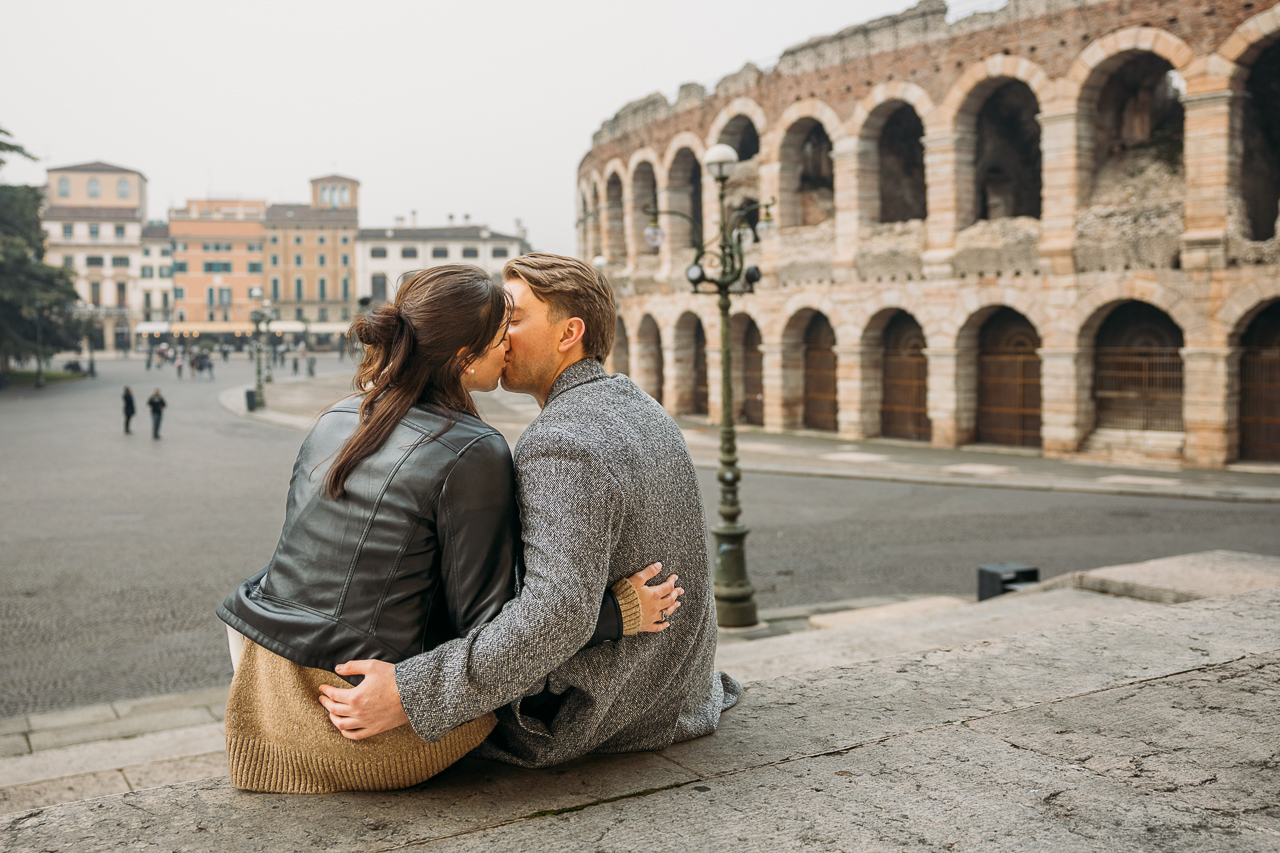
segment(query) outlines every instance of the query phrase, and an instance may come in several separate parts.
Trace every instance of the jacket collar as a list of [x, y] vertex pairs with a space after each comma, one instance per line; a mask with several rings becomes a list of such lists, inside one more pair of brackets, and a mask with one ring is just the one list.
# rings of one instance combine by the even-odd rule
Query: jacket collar
[[606, 377], [603, 365], [593, 357], [586, 357], [564, 369], [553, 383], [544, 406], [548, 405], [557, 397], [569, 390], [580, 385]]

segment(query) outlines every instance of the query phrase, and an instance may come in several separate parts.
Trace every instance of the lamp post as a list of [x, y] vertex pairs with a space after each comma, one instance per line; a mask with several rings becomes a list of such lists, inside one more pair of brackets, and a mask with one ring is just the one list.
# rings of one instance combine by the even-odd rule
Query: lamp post
[[738, 154], [730, 145], [718, 144], [706, 151], [704, 165], [718, 185], [719, 231], [717, 246], [710, 249], [703, 244], [696, 221], [684, 212], [647, 210], [652, 219], [644, 232], [645, 242], [656, 248], [664, 241], [665, 235], [658, 222], [658, 214], [676, 215], [691, 221], [698, 250], [685, 274], [695, 292], [718, 294], [721, 338], [721, 381], [720, 466], [717, 477], [722, 492], [718, 509], [721, 520], [711, 531], [716, 541], [715, 568], [715, 593], [718, 623], [722, 627], [749, 627], [759, 624], [757, 607], [746, 567], [745, 542], [749, 529], [740, 523], [741, 507], [738, 495], [741, 472], [738, 466], [734, 417], [730, 320], [730, 293], [751, 293], [762, 275], [756, 266], [744, 267], [743, 243], [752, 233], [746, 222], [746, 215], [755, 210], [762, 212], [758, 228], [769, 229], [773, 222], [770, 211], [773, 202], [744, 206], [728, 216], [726, 208], [726, 183], [738, 161]]
[[257, 407], [264, 408], [265, 404], [262, 357], [264, 345], [262, 335], [264, 329], [269, 337], [269, 324], [271, 320], [270, 316], [265, 309], [269, 301], [264, 301], [264, 307], [253, 311], [251, 315], [251, 320], [255, 326], [254, 339], [256, 370], [255, 401]]

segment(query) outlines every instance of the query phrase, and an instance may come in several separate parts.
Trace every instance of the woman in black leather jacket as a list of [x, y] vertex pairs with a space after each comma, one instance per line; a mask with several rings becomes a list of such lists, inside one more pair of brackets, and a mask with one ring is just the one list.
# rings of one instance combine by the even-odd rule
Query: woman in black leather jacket
[[[293, 472], [282, 533], [271, 562], [230, 594], [216, 612], [228, 626], [236, 672], [227, 708], [226, 732], [232, 783], [250, 790], [296, 793], [389, 789], [420, 783], [475, 747], [494, 726], [492, 713], [457, 728], [436, 744], [424, 742], [407, 725], [359, 742], [342, 738], [318, 702], [319, 685], [349, 686], [333, 672], [345, 660], [377, 659], [395, 663], [465, 634], [493, 618], [518, 589], [520, 544], [511, 455], [502, 435], [479, 419], [469, 392], [494, 390], [505, 365], [507, 300], [503, 287], [477, 267], [450, 265], [417, 272], [402, 285], [394, 301], [357, 319], [351, 329], [365, 348], [354, 386], [364, 395], [346, 399], [323, 413], [301, 447]], [[656, 570], [652, 566], [606, 593], [593, 644], [640, 630], [662, 630], [658, 610], [678, 606], [668, 585], [644, 587]]]

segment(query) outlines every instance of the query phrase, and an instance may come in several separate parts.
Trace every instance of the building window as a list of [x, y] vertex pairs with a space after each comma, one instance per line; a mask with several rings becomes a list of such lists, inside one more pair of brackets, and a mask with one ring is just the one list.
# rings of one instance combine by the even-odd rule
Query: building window
[[293, 262], [294, 266], [303, 266], [303, 256], [300, 254], [295, 254]]
[[160, 266], [158, 272], [160, 278], [172, 278], [172, 268], [169, 266]]
[[62, 229], [62, 233], [64, 238], [71, 238], [73, 235], [73, 224], [63, 224]]
[[104, 258], [101, 256], [88, 256], [86, 259], [86, 266], [91, 267], [104, 267]]
[[130, 188], [128, 180], [124, 178], [118, 179], [117, 188], [117, 197], [121, 199], [127, 199], [130, 195]]
[[98, 239], [99, 235], [99, 225], [95, 224], [89, 224], [89, 235], [91, 239]]
[[212, 287], [207, 287], [207, 296], [206, 303], [209, 307], [215, 305], [215, 289]]
[[144, 308], [150, 310], [152, 307], [152, 293], [148, 291], [144, 293]]
[[325, 245], [327, 240], [326, 236], [320, 235], [317, 239], [318, 245]]
[[232, 288], [223, 287], [218, 290], [218, 304], [222, 306], [228, 306], [232, 304]]
[[341, 300], [346, 301], [350, 299], [350, 280], [348, 277], [344, 277], [341, 282]]
[[63, 177], [58, 180], [57, 188], [58, 196], [64, 198], [69, 197], [70, 194], [69, 181], [66, 177]]
[[224, 308], [221, 313], [221, 318], [223, 322], [229, 321], [229, 309]]
[[347, 307], [343, 307], [341, 310], [341, 317], [344, 322], [350, 320], [350, 309]]
[[371, 284], [372, 286], [372, 297], [374, 300], [385, 301], [387, 289], [387, 278], [385, 274], [377, 273], [372, 276]]
[[478, 249], [474, 247], [464, 247], [462, 251], [462, 258], [478, 258]]
[[280, 278], [271, 278], [271, 298], [277, 302], [280, 298]]
[[91, 304], [98, 306], [101, 304], [101, 283], [96, 281], [90, 283], [90, 296]]
[[127, 306], [127, 282], [116, 282], [116, 306], [122, 308]]
[[154, 278], [154, 267], [150, 265], [143, 265], [140, 269], [140, 278]]
[[90, 178], [88, 182], [88, 196], [91, 198], [98, 198], [100, 195], [100, 185], [97, 178]]
[[492, 251], [492, 258], [505, 258], [508, 256], [508, 252], [507, 248], [503, 247], [495, 247]]
[[323, 277], [318, 279], [318, 299], [321, 301], [327, 301], [327, 279]]
[[185, 299], [185, 287], [174, 287], [173, 294], [175, 302], [181, 300]]
[[297, 278], [295, 281], [294, 295], [295, 301], [303, 301], [303, 295], [304, 283], [302, 278]]
[[203, 263], [203, 271], [206, 273], [228, 273], [232, 272], [232, 266], [231, 262], [215, 262], [207, 261]]
[[370, 256], [372, 258], [387, 258], [387, 251], [385, 247], [375, 247], [371, 249]]
[[318, 319], [321, 323], [327, 321], [327, 308], [322, 307], [318, 309]]
[[294, 245], [302, 245], [303, 240], [301, 235], [295, 235], [294, 240]]
[[341, 187], [341, 203], [346, 204], [349, 202], [350, 195], [349, 194], [349, 187], [345, 185]]
[[448, 258], [448, 251], [447, 247], [436, 247], [432, 249], [432, 258]]
[[63, 267], [69, 269], [74, 268], [74, 255], [64, 255], [62, 259], [62, 263]]
[[160, 248], [160, 255], [163, 257], [167, 257], [171, 256], [171, 250], [167, 248]]
[[114, 233], [117, 240], [124, 239], [125, 235], [125, 226], [121, 225], [116, 225], [114, 228]]
[[188, 272], [187, 262], [185, 261], [175, 261], [172, 269], [174, 273], [184, 273]]
[[324, 254], [319, 254], [317, 258], [318, 265], [322, 267], [327, 265], [327, 256]]
[[249, 262], [248, 267], [248, 272], [253, 273], [262, 273], [262, 266], [261, 262]]
[[350, 260], [348, 254], [343, 254], [341, 257], [341, 265], [344, 267], [350, 267]]
[[151, 251], [149, 247], [144, 247], [142, 250], [142, 254], [144, 257], [148, 257], [151, 255]]
[[112, 256], [112, 267], [117, 268], [128, 268], [130, 265], [130, 259], [126, 256]]
[[177, 322], [186, 322], [186, 314], [185, 310], [177, 310]]
[[349, 243], [349, 236], [347, 235], [343, 235], [341, 239], [342, 246], [343, 245], [348, 245]]
[[273, 245], [278, 245], [279, 241], [278, 235], [272, 235], [269, 242]]
[[275, 267], [279, 266], [279, 255], [273, 254], [271, 257], [271, 266]]
[[232, 244], [228, 243], [204, 243], [202, 246], [204, 252], [228, 252], [232, 251]]
[[300, 321], [305, 319], [304, 309], [298, 307], [295, 311], [295, 319]]
[[215, 319], [215, 312], [212, 308], [207, 311], [207, 320], [212, 323]]
[[406, 259], [417, 258], [418, 256], [418, 252], [416, 248], [412, 247], [406, 247], [401, 249], [401, 257]]

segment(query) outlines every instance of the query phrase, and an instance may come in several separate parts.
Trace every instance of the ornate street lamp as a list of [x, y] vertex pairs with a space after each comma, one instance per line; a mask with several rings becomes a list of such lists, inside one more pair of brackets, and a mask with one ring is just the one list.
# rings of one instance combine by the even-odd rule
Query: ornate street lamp
[[717, 293], [720, 316], [722, 406], [720, 428], [720, 466], [717, 477], [722, 490], [718, 510], [722, 521], [711, 529], [716, 541], [715, 570], [715, 591], [719, 626], [724, 627], [750, 627], [759, 623], [753, 587], [746, 571], [745, 538], [750, 529], [740, 523], [741, 508], [738, 495], [741, 472], [738, 466], [734, 418], [730, 321], [730, 294], [751, 293], [762, 275], [756, 266], [744, 267], [743, 243], [753, 236], [745, 217], [758, 209], [761, 215], [757, 230], [770, 230], [773, 224], [771, 209], [773, 202], [747, 205], [728, 215], [726, 208], [726, 183], [739, 159], [736, 150], [725, 144], [717, 144], [706, 152], [703, 164], [718, 184], [719, 220], [718, 243], [713, 249], [703, 245], [698, 223], [689, 215], [679, 211], [645, 210], [652, 217], [643, 234], [645, 241], [656, 249], [666, 238], [658, 222], [658, 214], [675, 215], [690, 221], [698, 251], [685, 273], [695, 293]]
[[255, 324], [254, 339], [256, 370], [255, 403], [257, 408], [265, 408], [265, 397], [263, 379], [263, 365], [262, 360], [263, 350], [266, 344], [262, 340], [264, 330], [269, 335], [270, 314], [266, 310], [270, 303], [270, 300], [264, 300], [263, 307], [252, 312], [250, 319]]

